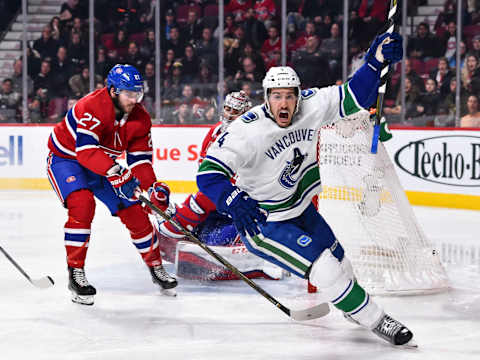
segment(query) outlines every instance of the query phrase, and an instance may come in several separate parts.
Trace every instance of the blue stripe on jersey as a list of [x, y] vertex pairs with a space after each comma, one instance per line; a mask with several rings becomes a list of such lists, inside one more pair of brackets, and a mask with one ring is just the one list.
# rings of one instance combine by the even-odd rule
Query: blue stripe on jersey
[[342, 109], [342, 104], [341, 106], [343, 98], [342, 87], [340, 86], [338, 86], [340, 102], [339, 103], [339, 114], [342, 119], [344, 116]]
[[147, 154], [133, 155], [129, 153], [127, 153], [127, 162], [128, 166], [130, 166], [135, 163], [139, 161], [146, 160], [152, 162], [152, 156], [151, 154]]
[[223, 167], [229, 172], [232, 177], [236, 174], [235, 173], [230, 167], [220, 160], [212, 156], [208, 155], [207, 154], [206, 158], [218, 163], [219, 164]]
[[69, 124], [73, 131], [76, 132], [77, 127], [77, 123], [74, 117], [73, 112], [73, 108], [67, 112], [66, 121], [68, 121]]
[[89, 145], [98, 145], [99, 143], [93, 136], [86, 134], [77, 132], [77, 136], [76, 145], [77, 148], [82, 146]]
[[90, 234], [73, 234], [66, 232], [65, 235], [65, 240], [81, 242], [86, 242]]
[[150, 239], [144, 242], [140, 243], [134, 243], [134, 245], [135, 245], [137, 249], [144, 249], [150, 247], [152, 242], [152, 241], [151, 237]]

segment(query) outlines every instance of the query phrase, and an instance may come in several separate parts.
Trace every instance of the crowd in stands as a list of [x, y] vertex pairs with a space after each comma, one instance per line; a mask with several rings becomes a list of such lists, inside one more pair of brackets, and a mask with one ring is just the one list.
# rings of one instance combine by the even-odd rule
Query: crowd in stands
[[[217, 122], [218, 86], [223, 86], [224, 92], [242, 89], [258, 104], [263, 101], [262, 79], [269, 67], [281, 65], [281, 0], [225, 0], [224, 35], [225, 84], [218, 85], [218, 49], [219, 45], [218, 0], [160, 0], [162, 18], [160, 27], [161, 69], [155, 68], [155, 0], [96, 0], [95, 5], [95, 88], [103, 88], [108, 70], [118, 62], [135, 65], [143, 74], [145, 81], [144, 104], [153, 117], [166, 124], [192, 124]], [[88, 0], [67, 0], [59, 12], [42, 31], [42, 35], [27, 49], [28, 59], [29, 109], [31, 122], [58, 122], [76, 100], [89, 92], [88, 41]], [[403, 122], [412, 125], [455, 126], [456, 53], [456, 4], [451, 0], [447, 0], [434, 26], [424, 23], [418, 25], [415, 33], [408, 39], [405, 88], [406, 96]], [[343, 2], [336, 0], [288, 0], [287, 5], [287, 63], [298, 72], [304, 88], [342, 83], [342, 44]], [[464, 1], [463, 30], [461, 48], [461, 105], [462, 125], [480, 126], [478, 98], [480, 91], [480, 5], [478, 1]], [[351, 0], [350, 4], [348, 56], [350, 71], [357, 67], [370, 43], [385, 21], [388, 4], [385, 0]], [[6, 117], [21, 122], [22, 59], [15, 61], [12, 76], [2, 81], [0, 92], [0, 109], [9, 109], [9, 113], [0, 110], [0, 122]], [[398, 66], [386, 95], [385, 112], [391, 122], [401, 122], [400, 66]], [[155, 73], [158, 69], [161, 77], [161, 114], [155, 114]], [[424, 4], [427, 0], [415, 0], [415, 6]]]

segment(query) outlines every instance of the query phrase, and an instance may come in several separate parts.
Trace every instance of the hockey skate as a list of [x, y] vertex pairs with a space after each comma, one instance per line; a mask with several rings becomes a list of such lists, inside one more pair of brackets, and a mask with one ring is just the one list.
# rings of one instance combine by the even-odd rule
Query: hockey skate
[[150, 267], [149, 268], [152, 277], [152, 281], [156, 284], [160, 285], [161, 289], [161, 293], [168, 296], [176, 296], [176, 290], [174, 289], [177, 285], [177, 280], [173, 277], [168, 274], [162, 265], [158, 265]]
[[385, 313], [379, 322], [372, 330], [376, 335], [389, 342], [394, 345], [402, 345], [408, 347], [417, 347], [417, 344], [412, 340], [413, 336], [412, 332], [406, 327], [402, 324]]
[[69, 275], [69, 283], [68, 287], [72, 294], [72, 302], [84, 305], [93, 305], [94, 301], [94, 296], [96, 293], [96, 289], [91, 285], [89, 283], [85, 275], [85, 272], [83, 268], [78, 268], [68, 267]]

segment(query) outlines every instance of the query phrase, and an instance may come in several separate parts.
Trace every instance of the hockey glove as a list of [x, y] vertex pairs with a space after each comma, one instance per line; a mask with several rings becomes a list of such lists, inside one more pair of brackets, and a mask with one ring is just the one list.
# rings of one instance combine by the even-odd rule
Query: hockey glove
[[[160, 182], [154, 182], [148, 190], [149, 200], [161, 210], [165, 212], [169, 205], [169, 200], [170, 190], [167, 184]], [[151, 209], [147, 206], [143, 207], [147, 213], [152, 213]]]
[[249, 197], [247, 193], [235, 187], [232, 192], [223, 194], [220, 199], [217, 209], [222, 212], [226, 213], [230, 215], [237, 230], [242, 236], [246, 236], [247, 232], [252, 237], [260, 233], [259, 224], [265, 225], [267, 217], [264, 210], [259, 209], [257, 202]]
[[117, 195], [120, 197], [130, 201], [137, 201], [136, 195], [136, 191], [141, 191], [139, 187], [140, 183], [132, 174], [128, 168], [124, 168], [118, 164], [113, 165], [107, 172], [107, 178], [110, 183], [113, 187]]
[[371, 45], [365, 57], [365, 61], [372, 65], [375, 69], [380, 70], [384, 61], [387, 61], [393, 64], [401, 60], [403, 56], [403, 37], [398, 33], [394, 32], [392, 33], [385, 33], [381, 35], [377, 36]]

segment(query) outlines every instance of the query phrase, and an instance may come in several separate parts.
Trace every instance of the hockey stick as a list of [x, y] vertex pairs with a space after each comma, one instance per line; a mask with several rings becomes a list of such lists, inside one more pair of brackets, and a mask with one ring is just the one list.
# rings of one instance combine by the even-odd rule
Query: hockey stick
[[328, 304], [324, 303], [302, 310], [292, 310], [284, 306], [254, 282], [248, 278], [234, 266], [225, 259], [199, 240], [189, 231], [179, 224], [170, 216], [164, 212], [142, 195], [139, 195], [139, 200], [142, 202], [156, 213], [176, 227], [176, 229], [183, 233], [190, 241], [196, 244], [222, 264], [250, 286], [273, 304], [288, 316], [297, 321], [302, 321], [314, 319], [322, 317], [328, 314], [330, 310]]
[[54, 285], [54, 281], [53, 280], [50, 276], [46, 276], [39, 279], [32, 279], [15, 261], [0, 245], [0, 250], [5, 256], [19, 271], [29, 282], [35, 286], [35, 287], [45, 289], [43, 288], [48, 288]]
[[[382, 114], [384, 97], [385, 95], [387, 82], [390, 76], [393, 71], [393, 67], [389, 66], [387, 61], [381, 72], [380, 79], [381, 77], [378, 93], [376, 105], [376, 115], [371, 148], [371, 154], [377, 154], [379, 136], [380, 132], [380, 125]], [[394, 30], [395, 26], [395, 20], [397, 16], [398, 0], [390, 0], [390, 7], [386, 27], [386, 32], [391, 34]], [[384, 31], [379, 32], [383, 33]]]

